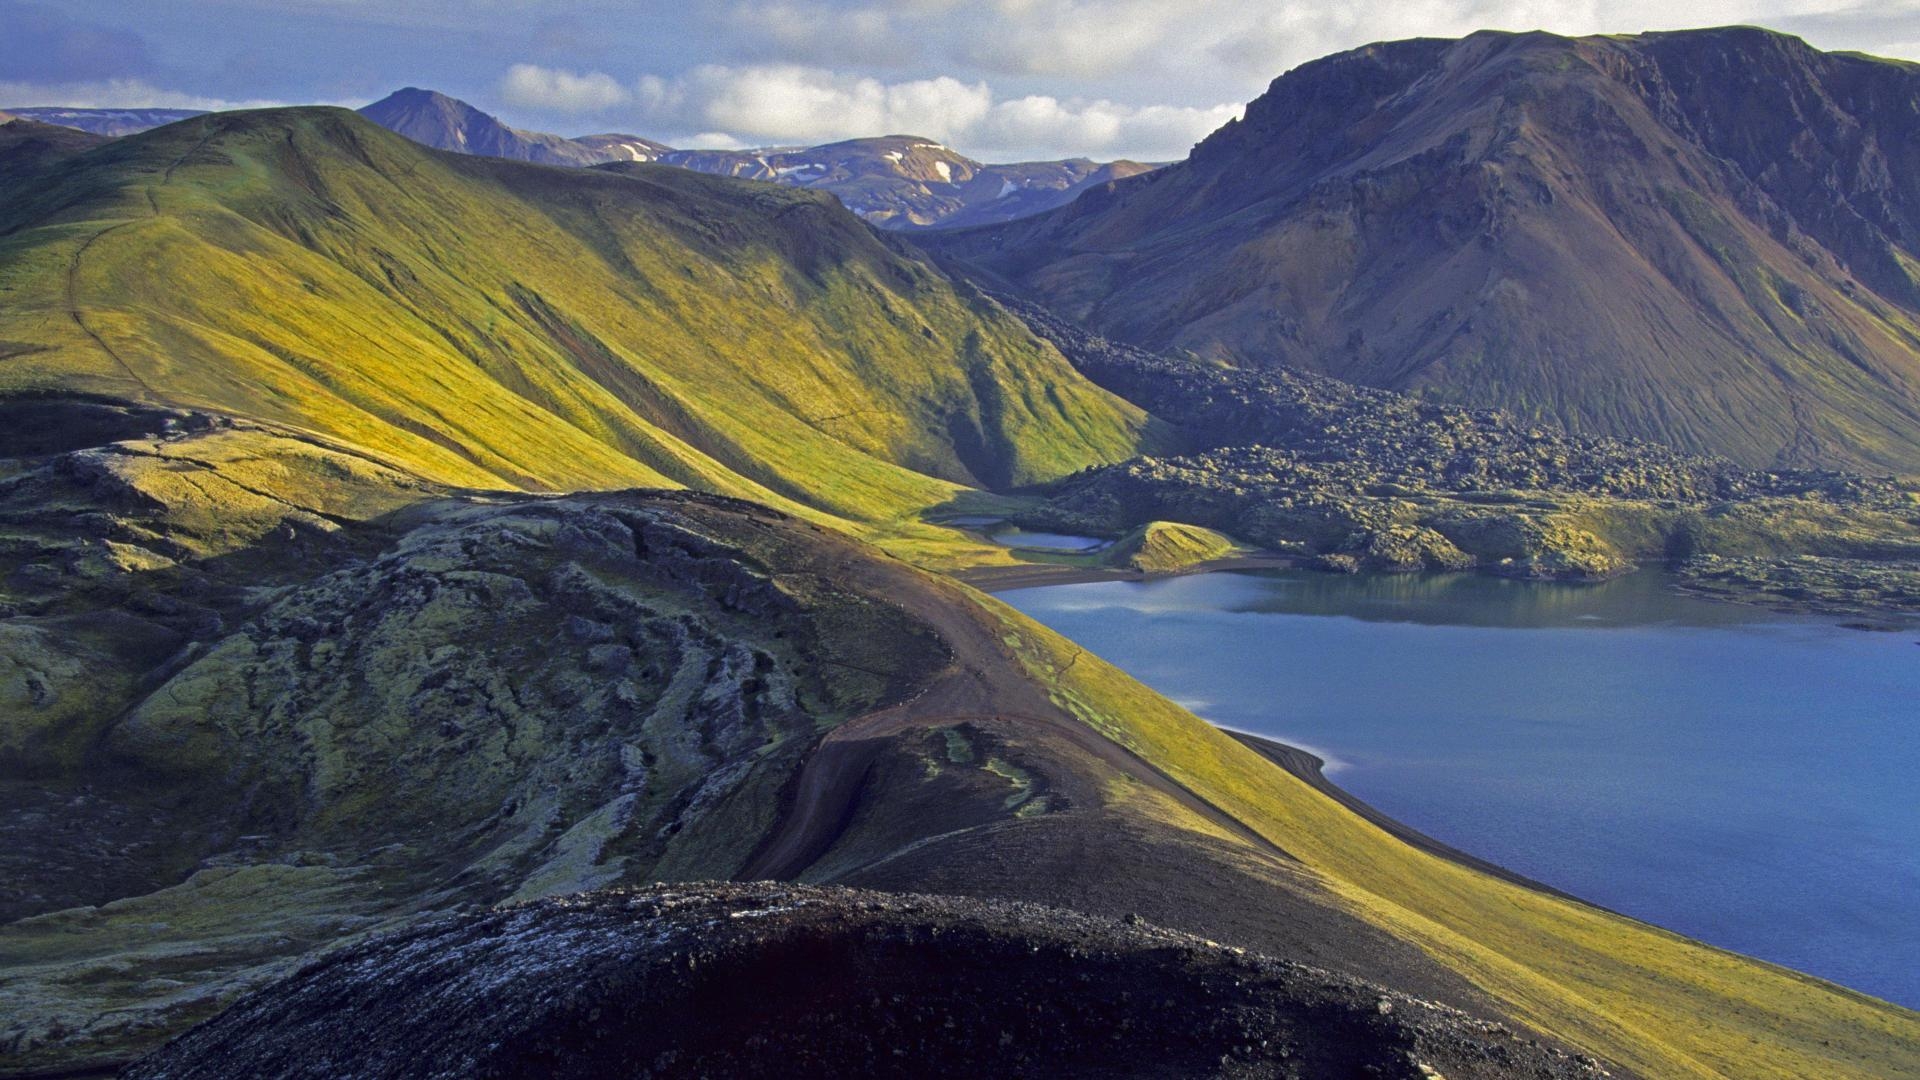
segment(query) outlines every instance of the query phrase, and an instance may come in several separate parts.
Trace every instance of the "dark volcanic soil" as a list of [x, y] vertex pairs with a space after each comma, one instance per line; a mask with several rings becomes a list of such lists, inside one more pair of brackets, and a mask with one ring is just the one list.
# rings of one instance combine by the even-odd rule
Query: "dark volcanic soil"
[[583, 894], [439, 920], [341, 952], [247, 998], [122, 1074], [130, 1080], [251, 1076], [304, 1077], [906, 1076], [951, 1075], [1326, 1077], [1594, 1077], [1602, 1070], [1460, 1013], [1315, 969], [1258, 956], [1136, 922], [1125, 924], [1038, 906], [761, 883], [665, 887]]

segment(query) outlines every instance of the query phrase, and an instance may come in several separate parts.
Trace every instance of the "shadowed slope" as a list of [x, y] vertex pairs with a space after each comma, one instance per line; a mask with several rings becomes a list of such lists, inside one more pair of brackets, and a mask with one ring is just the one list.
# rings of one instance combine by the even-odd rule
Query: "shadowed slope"
[[1577, 432], [1653, 438], [1690, 451], [1727, 454], [1749, 465], [1832, 463], [1920, 471], [1920, 283], [1919, 66], [1817, 51], [1794, 39], [1751, 28], [1579, 39], [1485, 32], [1459, 41], [1419, 40], [1373, 45], [1292, 70], [1184, 162], [1041, 218], [953, 238], [948, 249], [1026, 286], [1110, 337], [1254, 365], [1278, 362], [1557, 422]]
[[0, 187], [17, 183], [66, 159], [104, 143], [107, 138], [81, 131], [0, 113]]

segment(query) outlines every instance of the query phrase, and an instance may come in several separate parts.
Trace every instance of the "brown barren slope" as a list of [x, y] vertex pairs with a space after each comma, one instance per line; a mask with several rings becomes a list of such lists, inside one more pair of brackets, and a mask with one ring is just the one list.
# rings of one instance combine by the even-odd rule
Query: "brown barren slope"
[[1585, 433], [1649, 438], [1754, 464], [1840, 464], [1906, 472], [1920, 470], [1920, 176], [1920, 66], [1816, 50], [1796, 39], [1752, 28], [1584, 38], [1485, 32], [1457, 41], [1411, 40], [1370, 46], [1297, 67], [1180, 163], [1032, 220], [931, 240], [1115, 339], [1253, 365], [1284, 363], [1469, 404], [1498, 406]]

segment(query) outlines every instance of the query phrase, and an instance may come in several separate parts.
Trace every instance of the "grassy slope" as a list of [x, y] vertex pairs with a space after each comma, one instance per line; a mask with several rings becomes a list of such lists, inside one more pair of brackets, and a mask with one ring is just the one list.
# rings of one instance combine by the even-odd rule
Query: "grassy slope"
[[339, 109], [297, 109], [214, 115], [130, 138], [82, 155], [10, 197], [0, 214], [0, 393], [75, 391], [235, 413], [347, 440], [439, 483], [546, 490], [689, 485], [856, 523], [878, 539], [906, 532], [918, 509], [952, 500], [967, 486], [1029, 484], [1130, 453], [1144, 442], [1145, 415], [1086, 382], [1016, 322], [876, 236], [822, 195], [734, 183], [663, 168], [630, 175], [544, 168], [432, 153]]
[[[1064, 706], [1303, 861], [1367, 920], [1411, 941], [1514, 1007], [1518, 1015], [1538, 1028], [1651, 1077], [1883, 1077], [1899, 1075], [1920, 1059], [1920, 1015], [1802, 974], [1716, 949], [1627, 918], [1529, 890], [1413, 849], [1379, 830], [1114, 668], [1010, 609], [986, 599], [998, 611], [1018, 655]], [[1183, 823], [1199, 832], [1216, 832], [1206, 822]]]
[[1241, 550], [1232, 539], [1214, 530], [1174, 522], [1154, 521], [1141, 526], [1118, 541], [1105, 557], [1110, 564], [1153, 573], [1175, 572], [1212, 560], [1224, 558]]

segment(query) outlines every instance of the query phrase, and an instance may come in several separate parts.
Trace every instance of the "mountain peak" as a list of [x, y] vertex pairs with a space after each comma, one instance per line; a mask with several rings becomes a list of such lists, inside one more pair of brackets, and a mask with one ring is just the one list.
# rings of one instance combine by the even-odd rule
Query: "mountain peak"
[[[1509, 410], [1582, 433], [1647, 438], [1760, 466], [1834, 465], [1917, 471], [1920, 451], [1920, 189], [1901, 179], [1920, 173], [1920, 66], [1817, 50], [1797, 38], [1751, 26], [1586, 38], [1495, 32], [1374, 44], [1295, 67], [1181, 163], [1144, 182], [951, 248], [1040, 289], [1055, 304], [1114, 338], [1251, 365], [1294, 364], [1363, 383]], [[1099, 252], [1125, 250], [1134, 261], [1113, 290], [1117, 264]]]
[[419, 87], [405, 87], [359, 110], [363, 116], [412, 140], [441, 150], [545, 164], [582, 166], [618, 159], [621, 155], [608, 155], [588, 146], [555, 135], [517, 130], [462, 100]]

